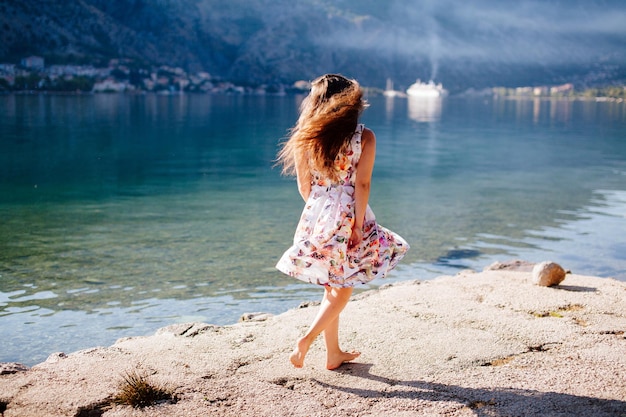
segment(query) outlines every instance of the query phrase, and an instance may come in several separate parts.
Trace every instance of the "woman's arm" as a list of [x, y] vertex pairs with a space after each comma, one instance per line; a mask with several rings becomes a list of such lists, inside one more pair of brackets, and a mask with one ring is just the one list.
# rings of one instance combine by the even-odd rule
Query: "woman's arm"
[[305, 202], [307, 201], [311, 190], [311, 175], [310, 170], [308, 165], [308, 161], [304, 161], [300, 158], [296, 157], [295, 164], [296, 168], [297, 180], [297, 184], [299, 192]]
[[363, 224], [370, 193], [371, 179], [374, 165], [376, 149], [376, 141], [375, 134], [370, 130], [366, 128], [363, 132], [361, 145], [362, 149], [360, 158], [358, 164], [355, 185], [355, 212], [354, 225], [350, 239], [350, 246], [354, 246], [362, 241]]

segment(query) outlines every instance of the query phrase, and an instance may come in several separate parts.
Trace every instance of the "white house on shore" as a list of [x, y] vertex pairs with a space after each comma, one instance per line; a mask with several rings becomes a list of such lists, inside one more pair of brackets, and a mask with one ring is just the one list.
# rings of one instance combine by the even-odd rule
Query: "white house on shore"
[[129, 85], [125, 83], [116, 81], [110, 78], [105, 79], [105, 80], [95, 83], [93, 87], [93, 92], [123, 92], [128, 89]]
[[37, 56], [28, 56], [30, 57], [23, 58], [20, 63], [23, 67], [30, 69], [42, 70], [44, 68], [45, 64], [44, 58]]

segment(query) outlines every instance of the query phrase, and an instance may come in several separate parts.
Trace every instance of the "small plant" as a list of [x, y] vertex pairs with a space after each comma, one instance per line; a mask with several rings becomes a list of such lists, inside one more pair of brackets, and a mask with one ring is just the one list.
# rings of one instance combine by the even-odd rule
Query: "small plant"
[[580, 304], [568, 304], [568, 305], [560, 307], [555, 310], [551, 311], [537, 312], [529, 312], [534, 316], [540, 318], [549, 317], [562, 318], [565, 316], [560, 313], [578, 311], [584, 310], [584, 306]]
[[483, 401], [477, 400], [479, 401], [473, 401], [468, 404], [469, 409], [480, 409], [487, 406], [492, 406], [496, 405], [495, 398], [494, 400], [493, 398], [488, 401]]
[[176, 398], [172, 391], [161, 385], [156, 385], [149, 382], [147, 376], [136, 371], [130, 371], [122, 376], [123, 379], [119, 386], [119, 393], [114, 397], [113, 402], [117, 404], [128, 405], [137, 408], [141, 408], [153, 405], [160, 401], [167, 401], [176, 402]]

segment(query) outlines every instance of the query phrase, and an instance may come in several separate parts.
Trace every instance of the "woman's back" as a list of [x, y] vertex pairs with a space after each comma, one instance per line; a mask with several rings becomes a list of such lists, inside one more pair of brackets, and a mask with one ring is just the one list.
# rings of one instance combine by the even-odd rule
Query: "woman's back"
[[361, 145], [364, 126], [361, 123], [348, 143], [341, 150], [336, 157], [334, 163], [334, 168], [337, 175], [337, 179], [332, 179], [320, 172], [313, 170], [312, 175], [312, 186], [320, 186], [324, 187], [341, 185], [342, 186], [355, 186], [357, 167], [362, 151]]

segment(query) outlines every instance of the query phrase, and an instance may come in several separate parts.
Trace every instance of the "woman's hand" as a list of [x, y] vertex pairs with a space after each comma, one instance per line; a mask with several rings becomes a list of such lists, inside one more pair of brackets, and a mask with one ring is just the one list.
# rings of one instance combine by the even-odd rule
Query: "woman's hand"
[[357, 226], [353, 227], [351, 235], [349, 239], [349, 247], [352, 248], [359, 245], [362, 242], [363, 238], [363, 234], [362, 227], [355, 227]]

